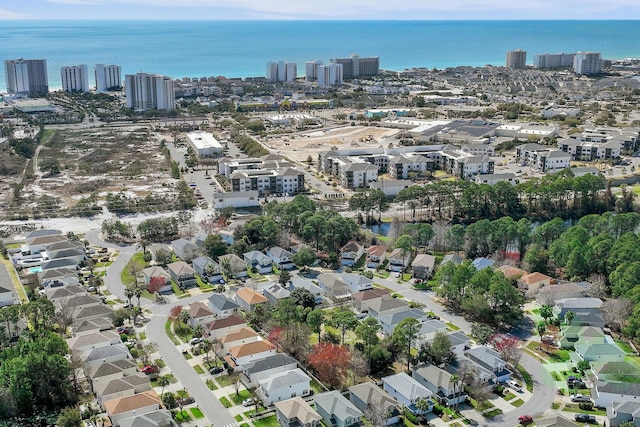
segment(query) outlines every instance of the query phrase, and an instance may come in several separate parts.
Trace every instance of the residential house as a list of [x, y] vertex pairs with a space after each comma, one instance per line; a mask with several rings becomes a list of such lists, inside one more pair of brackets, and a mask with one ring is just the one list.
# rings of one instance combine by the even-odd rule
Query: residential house
[[229, 355], [225, 359], [229, 364], [231, 366], [237, 369], [243, 369], [246, 364], [266, 357], [277, 353], [276, 346], [267, 340], [260, 340], [235, 346], [229, 349]]
[[470, 348], [470, 341], [469, 337], [460, 331], [455, 331], [447, 334], [447, 338], [451, 345], [451, 349], [456, 355], [463, 354], [466, 350]]
[[455, 264], [455, 265], [459, 265], [462, 263], [463, 259], [462, 257], [456, 254], [448, 254], [443, 257], [443, 258], [439, 265], [442, 266], [449, 262], [451, 262]]
[[60, 241], [47, 246], [46, 257], [51, 260], [67, 258], [74, 260], [77, 265], [83, 262], [86, 258], [86, 250], [84, 244], [79, 241]]
[[104, 403], [110, 400], [130, 396], [151, 390], [150, 377], [142, 373], [136, 373], [138, 374], [131, 375], [121, 378], [117, 378], [110, 381], [105, 381], [97, 384], [94, 390], [99, 404], [104, 410]]
[[231, 332], [236, 331], [242, 328], [247, 327], [247, 321], [240, 316], [235, 314], [228, 317], [214, 320], [206, 326], [208, 333], [209, 337], [209, 341], [211, 341], [219, 339]]
[[494, 383], [505, 382], [509, 380], [511, 375], [511, 371], [507, 369], [507, 363], [503, 360], [498, 352], [486, 346], [478, 346], [465, 351], [463, 355], [478, 367], [491, 373], [490, 381], [493, 381]]
[[117, 427], [142, 427], [140, 426], [149, 427], [179, 427], [178, 423], [173, 418], [171, 411], [165, 409], [161, 409], [140, 415], [136, 415], [129, 418], [120, 419]]
[[222, 277], [222, 270], [219, 264], [207, 256], [203, 256], [192, 259], [192, 267], [197, 274], [202, 278], [202, 280], [211, 284], [218, 283]]
[[605, 335], [602, 329], [589, 326], [572, 325], [561, 328], [563, 336], [560, 340], [560, 348], [573, 349], [576, 344], [601, 344], [605, 343]]
[[369, 316], [378, 319], [384, 314], [393, 310], [404, 309], [408, 309], [408, 303], [404, 300], [393, 298], [386, 299], [377, 299], [369, 304]]
[[352, 297], [347, 284], [343, 279], [341, 275], [337, 273], [323, 273], [317, 276], [318, 285], [324, 292], [326, 296], [335, 301], [343, 301]]
[[258, 305], [266, 303], [268, 300], [264, 295], [247, 287], [243, 287], [237, 291], [235, 297], [235, 301], [241, 309], [247, 312], [252, 312]]
[[231, 273], [234, 277], [239, 278], [245, 277], [248, 275], [247, 270], [247, 266], [246, 262], [235, 254], [228, 254], [217, 257], [222, 270], [226, 275], [225, 268], [225, 264], [228, 263]]
[[364, 253], [364, 247], [358, 243], [354, 241], [350, 241], [343, 246], [340, 251], [340, 257], [342, 265], [350, 266], [354, 266], [362, 256]]
[[555, 305], [555, 302], [562, 299], [581, 298], [585, 296], [585, 290], [581, 285], [571, 282], [570, 282], [541, 287], [536, 296], [536, 301], [541, 304]]
[[416, 347], [418, 347], [424, 343], [431, 343], [435, 337], [436, 333], [447, 333], [447, 327], [445, 323], [439, 320], [432, 319], [430, 320], [426, 320], [421, 323], [420, 329], [416, 343]]
[[609, 406], [607, 406], [607, 413], [608, 425], [611, 427], [616, 427], [625, 422], [630, 422], [636, 427], [640, 427], [640, 401], [615, 401]]
[[537, 427], [579, 427], [581, 424], [575, 422], [564, 416], [563, 415], [556, 414], [534, 420]]
[[179, 288], [184, 289], [197, 285], [197, 283], [195, 275], [195, 271], [184, 261], [179, 261], [168, 264], [167, 266], [169, 274], [173, 280], [175, 280]]
[[227, 207], [241, 208], [246, 207], [259, 207], [259, 195], [258, 191], [232, 191], [234, 192], [220, 193], [215, 193], [213, 200], [213, 207], [216, 209], [223, 209]]
[[142, 270], [145, 285], [148, 287], [152, 279], [160, 281], [160, 280], [165, 284], [156, 292], [161, 293], [172, 292], [171, 277], [166, 270], [159, 266], [152, 266], [146, 268]]
[[380, 288], [374, 288], [366, 290], [359, 292], [357, 292], [352, 295], [354, 308], [355, 308], [362, 313], [369, 311], [369, 304], [376, 300], [383, 299], [387, 299], [391, 298], [390, 293], [388, 290]]
[[120, 343], [121, 342], [120, 337], [115, 331], [107, 331], [77, 336], [66, 340], [67, 344], [72, 352], [81, 353], [97, 348], [109, 346]]
[[373, 288], [373, 280], [366, 277], [358, 274], [348, 273], [342, 273], [342, 280], [346, 283], [348, 288], [351, 293], [354, 293], [362, 291]]
[[44, 261], [40, 266], [43, 271], [47, 270], [52, 269], [66, 268], [77, 269], [78, 264], [75, 259], [69, 258], [62, 258], [58, 259]]
[[256, 395], [260, 398], [264, 406], [268, 407], [275, 403], [298, 396], [299, 397], [304, 397], [309, 395], [311, 391], [310, 384], [311, 380], [309, 376], [304, 373], [301, 369], [297, 368], [286, 372], [274, 375], [270, 377], [259, 381], [259, 386], [256, 391]]
[[426, 315], [422, 310], [415, 308], [410, 308], [406, 307], [393, 310], [386, 311], [379, 315], [377, 319], [381, 325], [382, 332], [389, 336], [392, 334], [396, 326], [404, 320], [408, 318], [412, 318], [417, 320], [420, 322], [426, 320]]
[[276, 418], [281, 427], [318, 427], [322, 418], [305, 400], [298, 396], [286, 400], [275, 402]]
[[333, 427], [349, 427], [358, 425], [362, 422], [363, 413], [337, 390], [332, 390], [314, 396], [313, 400], [316, 410], [321, 416], [326, 426]]
[[162, 408], [161, 400], [155, 391], [151, 390], [137, 394], [110, 400], [104, 402], [104, 406], [113, 426], [118, 426], [121, 420], [135, 416], [139, 416], [148, 413], [153, 412]]
[[573, 324], [595, 326], [603, 329], [605, 324], [603, 315], [601, 310], [602, 302], [599, 298], [567, 298], [556, 301], [556, 304], [553, 309], [553, 313], [560, 319], [564, 319], [565, 314], [569, 311], [574, 312]]
[[575, 353], [571, 353], [572, 360], [576, 363], [582, 360], [590, 362], [620, 362], [625, 360], [626, 353], [615, 344], [606, 342], [604, 343], [584, 343], [578, 342], [575, 346]]
[[278, 246], [274, 246], [267, 250], [266, 254], [273, 262], [276, 267], [280, 270], [287, 270], [294, 269], [295, 265], [292, 260], [293, 254], [290, 252]]
[[133, 359], [123, 359], [105, 363], [91, 367], [84, 366], [85, 374], [91, 381], [92, 389], [95, 389], [97, 384], [103, 382], [132, 375], [136, 375], [138, 372], [138, 365]]
[[74, 336], [77, 336], [90, 334], [99, 333], [103, 331], [110, 330], [114, 328], [114, 326], [110, 319], [98, 319], [94, 320], [87, 320], [80, 323], [75, 326], [72, 331]]
[[633, 364], [626, 361], [620, 362], [591, 362], [591, 371], [595, 381], [612, 382], [618, 381], [625, 382], [633, 382], [638, 378], [640, 378], [640, 369]]
[[425, 280], [430, 278], [434, 271], [436, 258], [434, 256], [426, 254], [420, 254], [416, 256], [411, 265], [413, 273], [413, 277]]
[[549, 286], [553, 283], [553, 279], [549, 276], [538, 272], [533, 272], [521, 276], [517, 283], [519, 288], [524, 292], [526, 297], [532, 297], [538, 293], [539, 289], [545, 286]]
[[484, 257], [477, 257], [479, 258], [475, 258], [472, 262], [472, 265], [475, 267], [477, 271], [479, 271], [485, 268], [492, 267], [495, 263], [495, 261]]
[[295, 276], [289, 281], [289, 285], [290, 292], [297, 288], [307, 289], [314, 297], [316, 305], [322, 304], [323, 300], [323, 289], [318, 286], [311, 281], [303, 277]]
[[505, 264], [495, 269], [504, 274], [504, 276], [510, 279], [517, 280], [521, 279], [524, 276], [528, 274], [525, 270], [514, 266]]
[[260, 359], [246, 364], [242, 372], [242, 380], [247, 388], [254, 388], [258, 386], [260, 381], [278, 374], [292, 370], [298, 367], [297, 362], [295, 359], [285, 353], [277, 353], [277, 354]]
[[261, 252], [257, 251], [251, 251], [243, 254], [245, 262], [249, 268], [255, 268], [256, 271], [261, 274], [268, 274], [272, 272], [273, 266], [273, 261], [267, 256]]
[[179, 259], [184, 261], [189, 262], [198, 256], [199, 249], [196, 245], [189, 241], [183, 238], [181, 238], [171, 242], [171, 246], [174, 252]]
[[364, 414], [365, 418], [379, 417], [384, 421], [384, 425], [390, 426], [399, 422], [401, 413], [395, 400], [386, 392], [382, 390], [370, 381], [349, 387], [350, 396], [349, 400]]
[[240, 307], [240, 306], [231, 299], [222, 294], [216, 294], [211, 295], [207, 300], [208, 306], [217, 318], [225, 318], [237, 313]]
[[76, 310], [71, 327], [76, 327], [85, 321], [91, 320], [108, 319], [112, 319], [114, 314], [113, 310], [111, 307], [104, 305], [97, 306], [92, 306], [84, 307], [78, 310]]
[[405, 271], [406, 267], [411, 263], [411, 253], [405, 253], [401, 248], [396, 248], [389, 254], [388, 259], [387, 270], [397, 272]]
[[204, 326], [210, 323], [216, 319], [216, 313], [210, 309], [208, 305], [204, 302], [198, 301], [190, 304], [188, 308], [189, 318], [188, 324], [194, 329], [200, 325]]
[[436, 400], [444, 406], [453, 406], [466, 401], [467, 395], [462, 384], [458, 378], [456, 370], [450, 366], [446, 366], [443, 368], [431, 364], [424, 365], [414, 368], [412, 375], [413, 378], [432, 392]]
[[387, 249], [386, 246], [378, 245], [373, 245], [366, 249], [366, 266], [370, 268], [376, 268], [376, 269], [382, 265], [386, 259], [386, 253]]
[[[13, 286], [6, 287], [0, 286], [0, 307], [5, 307], [11, 305], [20, 304], [16, 294], [13, 289]], [[0, 267], [1, 271], [4, 268], [6, 271], [6, 268], [3, 263]], [[10, 280], [3, 283], [11, 284]], [[0, 275], [3, 273], [0, 271]]]
[[612, 406], [613, 402], [640, 402], [640, 383], [636, 382], [616, 381], [596, 381], [591, 391], [591, 395], [594, 401], [595, 406], [600, 407], [607, 407]]
[[287, 289], [276, 283], [267, 283], [262, 289], [263, 294], [271, 304], [276, 304], [280, 300], [285, 299], [290, 297], [291, 292]]
[[[433, 410], [432, 392], [413, 378], [405, 373], [400, 373], [382, 378], [383, 388], [387, 393], [394, 398], [404, 407], [415, 414], [424, 414]], [[427, 410], [418, 409], [416, 405], [421, 400], [428, 400], [429, 406]]]
[[219, 341], [223, 347], [223, 353], [228, 352], [233, 347], [257, 341], [261, 339], [259, 335], [250, 327], [246, 327], [234, 332], [230, 333], [223, 337]]
[[123, 343], [86, 350], [79, 355], [79, 358], [85, 368], [91, 370], [104, 363], [109, 363], [130, 358], [132, 358], [128, 349]]

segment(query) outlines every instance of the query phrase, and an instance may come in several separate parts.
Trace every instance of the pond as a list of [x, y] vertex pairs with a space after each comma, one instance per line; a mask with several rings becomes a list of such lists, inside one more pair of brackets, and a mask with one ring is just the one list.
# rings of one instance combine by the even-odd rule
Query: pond
[[368, 225], [365, 225], [362, 227], [371, 231], [375, 234], [387, 237], [388, 235], [392, 225], [392, 223], [388, 222], [382, 222], [384, 223]]

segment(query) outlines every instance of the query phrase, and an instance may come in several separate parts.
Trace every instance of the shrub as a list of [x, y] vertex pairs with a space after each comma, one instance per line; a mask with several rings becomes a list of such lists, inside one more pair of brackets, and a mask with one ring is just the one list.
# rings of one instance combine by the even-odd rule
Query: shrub
[[580, 402], [579, 405], [579, 409], [584, 410], [589, 410], [589, 411], [593, 409], [593, 403], [591, 402]]

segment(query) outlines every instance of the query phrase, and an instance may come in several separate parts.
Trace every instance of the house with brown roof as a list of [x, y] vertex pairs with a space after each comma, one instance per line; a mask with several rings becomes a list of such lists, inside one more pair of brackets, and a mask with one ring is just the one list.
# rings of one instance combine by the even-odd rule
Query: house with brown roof
[[411, 264], [413, 274], [412, 274], [414, 278], [427, 279], [431, 277], [434, 271], [436, 258], [432, 255], [426, 254], [418, 254], [415, 258]]
[[189, 315], [189, 325], [193, 328], [199, 325], [206, 325], [215, 320], [216, 316], [206, 303], [199, 301], [193, 303], [189, 305], [188, 311]]
[[537, 272], [527, 274], [523, 275], [518, 281], [518, 287], [524, 292], [526, 297], [532, 297], [537, 294], [539, 289], [545, 286], [550, 286], [553, 282], [553, 278], [541, 273]]
[[243, 259], [238, 256], [234, 254], [227, 254], [218, 257], [218, 261], [224, 273], [224, 266], [228, 261], [230, 268], [231, 266], [231, 271], [236, 278], [246, 277], [248, 275], [247, 270], [247, 265]]
[[371, 382], [365, 382], [349, 388], [350, 397], [349, 399], [366, 417], [375, 412], [380, 415], [385, 425], [391, 425], [400, 422], [400, 410], [395, 400], [387, 393]]
[[97, 348], [109, 346], [120, 343], [121, 341], [119, 335], [114, 331], [109, 330], [92, 334], [86, 334], [70, 338], [66, 340], [70, 350], [73, 352], [80, 353]]
[[277, 354], [276, 346], [267, 340], [260, 340], [235, 346], [229, 349], [229, 355], [225, 359], [229, 364], [235, 368], [240, 368], [249, 363], [269, 356]]
[[245, 327], [247, 327], [247, 322], [240, 315], [235, 314], [228, 317], [220, 319], [217, 319], [211, 322], [206, 326], [209, 336], [209, 341], [220, 339], [230, 333], [236, 331]]
[[388, 261], [387, 270], [395, 272], [400, 272], [405, 270], [407, 266], [411, 263], [411, 253], [403, 253], [403, 249], [397, 248], [390, 253], [388, 257]]
[[538, 291], [536, 297], [537, 302], [541, 304], [554, 305], [556, 301], [569, 298], [579, 298], [586, 295], [586, 289], [578, 284], [571, 282], [563, 283], [541, 287]]
[[136, 374], [121, 378], [117, 378], [110, 381], [105, 381], [97, 384], [94, 390], [99, 404], [104, 410], [104, 402], [114, 399], [125, 397], [151, 390], [150, 377], [142, 373], [138, 373]]
[[246, 327], [237, 331], [230, 333], [223, 337], [219, 340], [223, 347], [223, 352], [228, 352], [233, 347], [253, 342], [260, 340], [260, 336], [250, 327]]
[[172, 290], [171, 281], [171, 277], [167, 271], [163, 268], [159, 266], [152, 266], [146, 268], [142, 270], [145, 285], [148, 287], [152, 279], [158, 278], [154, 280], [162, 280], [165, 284], [157, 291], [158, 293], [171, 292]]
[[524, 276], [524, 275], [528, 274], [527, 271], [517, 267], [505, 264], [497, 268], [496, 271], [498, 271], [502, 272], [505, 276], [506, 277], [512, 279], [517, 280]]
[[298, 396], [275, 403], [276, 415], [277, 420], [281, 427], [318, 427], [322, 418], [305, 400]]
[[161, 400], [155, 391], [151, 390], [130, 396], [108, 400], [104, 404], [105, 409], [114, 426], [119, 425], [119, 421], [130, 417], [142, 415], [156, 411], [162, 408]]
[[138, 373], [138, 367], [135, 361], [131, 359], [124, 359], [106, 363], [88, 368], [85, 367], [92, 384], [92, 388], [95, 389], [96, 385], [101, 382], [110, 381], [117, 378], [122, 378], [130, 375], [134, 375]]
[[358, 243], [354, 241], [350, 241], [343, 246], [340, 251], [340, 257], [342, 265], [351, 266], [355, 265], [364, 253], [364, 247]]
[[190, 265], [183, 261], [177, 261], [167, 265], [168, 272], [172, 279], [176, 281], [178, 285], [181, 289], [185, 289], [197, 285], [197, 283], [195, 275], [195, 271]]
[[386, 255], [387, 247], [380, 245], [373, 245], [366, 249], [366, 266], [370, 268], [378, 268], [382, 264], [383, 264], [386, 259]]
[[243, 287], [237, 291], [235, 297], [235, 301], [240, 307], [240, 308], [246, 312], [251, 312], [258, 305], [266, 303], [268, 301], [266, 297], [262, 294], [247, 287]]
[[373, 288], [366, 290], [362, 291], [352, 294], [353, 304], [356, 309], [361, 312], [369, 312], [369, 305], [376, 300], [386, 299], [390, 298], [390, 293], [388, 290], [379, 288]]

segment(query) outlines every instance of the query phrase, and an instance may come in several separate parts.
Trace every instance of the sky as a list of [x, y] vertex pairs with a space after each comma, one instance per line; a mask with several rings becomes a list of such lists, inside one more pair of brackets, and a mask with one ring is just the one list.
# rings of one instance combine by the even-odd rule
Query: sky
[[640, 1], [636, 0], [438, 0], [401, 0], [397, 1], [383, 0], [0, 0], [0, 20], [67, 20], [117, 20], [128, 19], [169, 20], [173, 19], [186, 20], [480, 20], [531, 19], [640, 19]]

